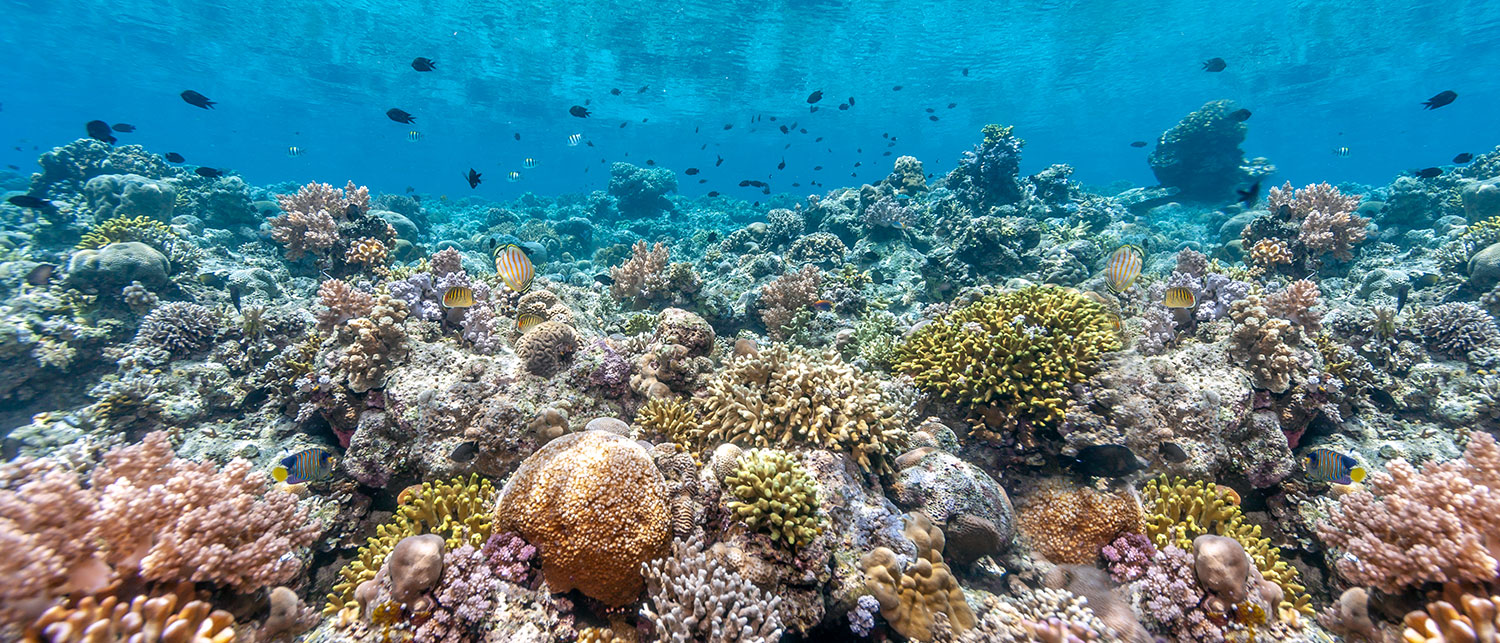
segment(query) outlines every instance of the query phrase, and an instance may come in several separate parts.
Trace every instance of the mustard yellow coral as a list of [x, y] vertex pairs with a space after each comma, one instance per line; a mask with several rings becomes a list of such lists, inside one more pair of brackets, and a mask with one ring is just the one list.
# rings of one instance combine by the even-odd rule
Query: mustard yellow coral
[[806, 546], [821, 533], [825, 521], [819, 510], [819, 492], [817, 483], [799, 463], [785, 452], [771, 449], [753, 449], [741, 455], [735, 468], [725, 480], [725, 486], [735, 498], [729, 502], [729, 511], [752, 528], [770, 534], [772, 539], [793, 548]]
[[933, 525], [926, 515], [919, 512], [907, 515], [904, 534], [916, 545], [917, 558], [902, 570], [900, 558], [890, 549], [879, 546], [862, 558], [861, 565], [866, 575], [866, 586], [878, 601], [881, 613], [895, 631], [914, 641], [930, 641], [935, 639], [935, 627], [943, 614], [953, 634], [961, 634], [975, 626], [975, 616], [966, 601], [962, 590], [942, 556], [945, 540], [941, 529]]
[[161, 240], [175, 236], [175, 232], [167, 224], [143, 215], [136, 217], [115, 217], [93, 226], [83, 237], [77, 245], [76, 249], [99, 249], [111, 243], [126, 241], [136, 241], [145, 242], [159, 247]]
[[699, 427], [701, 420], [697, 411], [690, 402], [673, 399], [656, 398], [649, 401], [639, 409], [635, 419], [636, 423], [649, 434], [658, 434], [665, 437], [685, 450], [690, 452], [693, 438], [700, 432]]
[[1033, 548], [1055, 564], [1096, 564], [1102, 547], [1123, 533], [1138, 532], [1141, 524], [1141, 509], [1135, 498], [1123, 493], [1102, 493], [1086, 487], [1067, 489], [1048, 487], [1039, 490], [1025, 502], [1018, 513], [1017, 526]]
[[1052, 427], [1061, 419], [1069, 394], [1067, 388], [1095, 373], [1104, 353], [1121, 348], [1106, 308], [1075, 290], [1052, 286], [1031, 286], [1021, 289], [992, 294], [920, 328], [896, 349], [896, 369], [911, 375], [918, 387], [948, 399], [971, 405], [980, 411], [997, 410], [1004, 414], [1007, 424], [1020, 423], [1034, 427]]
[[1146, 533], [1158, 547], [1173, 545], [1191, 552], [1193, 539], [1200, 535], [1211, 534], [1233, 538], [1242, 545], [1264, 577], [1282, 588], [1285, 597], [1279, 607], [1283, 615], [1299, 612], [1311, 617], [1314, 613], [1304, 586], [1298, 584], [1298, 572], [1286, 562], [1281, 560], [1279, 552], [1266, 538], [1262, 538], [1260, 526], [1247, 524], [1235, 493], [1227, 488], [1200, 481], [1189, 484], [1182, 477], [1170, 480], [1163, 476], [1148, 482], [1142, 494], [1146, 509]]
[[418, 491], [402, 494], [392, 520], [379, 526], [374, 537], [367, 538], [367, 544], [359, 550], [357, 558], [339, 571], [341, 580], [328, 595], [324, 613], [330, 615], [354, 606], [354, 592], [361, 582], [372, 580], [397, 542], [409, 536], [431, 533], [445, 536], [448, 549], [455, 549], [466, 544], [479, 548], [492, 533], [491, 507], [496, 493], [489, 480], [472, 475], [466, 481], [462, 476], [446, 482], [424, 482]]

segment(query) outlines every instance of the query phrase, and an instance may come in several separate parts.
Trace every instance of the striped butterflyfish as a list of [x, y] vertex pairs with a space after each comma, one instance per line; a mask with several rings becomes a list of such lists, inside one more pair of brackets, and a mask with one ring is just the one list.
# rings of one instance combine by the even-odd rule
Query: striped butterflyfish
[[1111, 291], [1118, 293], [1129, 289], [1139, 276], [1143, 265], [1144, 252], [1138, 247], [1133, 245], [1125, 245], [1116, 250], [1110, 257], [1106, 269], [1106, 278], [1107, 284]]
[[442, 303], [445, 308], [468, 308], [474, 306], [473, 288], [462, 286], [452, 286], [445, 291], [442, 299]]
[[1165, 291], [1162, 304], [1169, 308], [1193, 308], [1196, 304], [1196, 298], [1191, 289], [1183, 286], [1178, 286], [1169, 288]]
[[535, 276], [533, 264], [522, 248], [515, 244], [507, 244], [496, 253], [496, 270], [507, 287], [518, 293], [525, 293], [530, 287]]

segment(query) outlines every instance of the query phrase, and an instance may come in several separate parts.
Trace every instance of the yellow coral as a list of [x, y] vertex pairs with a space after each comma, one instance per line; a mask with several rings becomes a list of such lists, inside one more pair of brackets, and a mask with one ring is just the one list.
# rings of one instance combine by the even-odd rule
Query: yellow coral
[[1140, 531], [1141, 510], [1135, 498], [1123, 493], [1101, 493], [1086, 487], [1073, 489], [1045, 488], [1034, 494], [1020, 510], [1017, 519], [1018, 528], [1036, 550], [1053, 563], [1093, 565], [1097, 561], [1102, 547], [1121, 534]]
[[363, 238], [354, 242], [346, 252], [345, 261], [349, 263], [360, 263], [372, 266], [384, 264], [388, 257], [388, 251], [383, 242], [375, 238]]
[[784, 452], [772, 449], [753, 449], [740, 457], [736, 467], [725, 479], [725, 485], [735, 498], [729, 502], [729, 510], [755, 530], [769, 533], [772, 539], [793, 548], [805, 547], [822, 532], [825, 520], [819, 513], [820, 502], [817, 483], [802, 466]]
[[1189, 485], [1183, 477], [1170, 480], [1163, 476], [1148, 482], [1143, 492], [1147, 511], [1146, 532], [1158, 547], [1173, 545], [1192, 552], [1192, 540], [1202, 534], [1212, 534], [1233, 538], [1242, 545], [1264, 577], [1281, 588], [1285, 597], [1279, 607], [1285, 619], [1300, 612], [1311, 617], [1314, 613], [1304, 586], [1298, 584], [1298, 572], [1281, 558], [1279, 552], [1266, 538], [1262, 538], [1260, 526], [1247, 524], [1242, 511], [1237, 503], [1238, 497], [1226, 488], [1197, 481]]
[[1414, 610], [1404, 617], [1405, 628], [1402, 640], [1408, 643], [1439, 643], [1456, 642], [1495, 643], [1500, 640], [1500, 596], [1478, 597], [1465, 593], [1455, 601], [1457, 606], [1447, 601], [1435, 601], [1427, 604], [1425, 610]]
[[657, 398], [649, 401], [638, 410], [635, 422], [647, 432], [662, 435], [687, 451], [691, 451], [692, 440], [701, 432], [699, 414], [690, 402], [667, 398]]
[[1051, 286], [1030, 286], [1022, 289], [993, 294], [920, 328], [896, 349], [896, 368], [911, 375], [919, 388], [972, 406], [993, 421], [993, 410], [1004, 414], [999, 425], [1053, 426], [1061, 419], [1069, 396], [1068, 387], [1095, 373], [1104, 353], [1121, 348], [1106, 308], [1074, 290]]
[[199, 643], [232, 643], [236, 640], [235, 619], [230, 613], [216, 609], [209, 603], [196, 599], [192, 584], [184, 583], [173, 591], [156, 595], [137, 595], [128, 601], [112, 596], [101, 598], [87, 596], [68, 606], [54, 605], [24, 631], [21, 640], [30, 643], [44, 641], [55, 643], [126, 641], [189, 640]]
[[131, 218], [117, 217], [107, 220], [92, 227], [77, 244], [76, 249], [99, 249], [111, 243], [126, 241], [155, 242], [157, 246], [161, 240], [175, 236], [175, 232], [167, 224], [143, 215]]
[[342, 581], [334, 585], [332, 593], [328, 594], [324, 614], [331, 615], [354, 606], [354, 592], [361, 582], [373, 579], [396, 543], [409, 536], [431, 533], [445, 536], [449, 550], [468, 544], [479, 548], [492, 533], [491, 507], [496, 493], [490, 481], [473, 474], [466, 480], [459, 477], [447, 482], [425, 482], [417, 493], [403, 493], [392, 519], [376, 528], [376, 535], [367, 539], [367, 544], [359, 550], [357, 558], [339, 571]]

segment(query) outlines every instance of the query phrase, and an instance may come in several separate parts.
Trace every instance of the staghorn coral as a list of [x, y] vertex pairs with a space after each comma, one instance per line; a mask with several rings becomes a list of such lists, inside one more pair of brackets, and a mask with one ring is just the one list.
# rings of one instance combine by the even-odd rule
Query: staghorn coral
[[350, 180], [344, 188], [334, 188], [331, 184], [314, 182], [304, 185], [294, 194], [279, 194], [274, 197], [283, 211], [288, 213], [297, 212], [309, 213], [323, 211], [341, 219], [345, 218], [350, 206], [357, 206], [361, 211], [370, 209], [369, 192], [367, 188], [357, 186]]
[[134, 341], [136, 345], [146, 348], [157, 348], [176, 353], [186, 353], [205, 348], [217, 336], [220, 327], [217, 315], [212, 311], [200, 305], [184, 302], [169, 302], [156, 307], [143, 319]]
[[772, 449], [752, 449], [738, 458], [736, 466], [722, 482], [733, 497], [728, 504], [728, 510], [754, 530], [769, 533], [772, 539], [792, 549], [808, 546], [823, 530], [827, 519], [819, 513], [820, 495], [817, 483], [797, 461], [784, 452]]
[[815, 266], [809, 265], [797, 272], [788, 273], [763, 286], [759, 293], [759, 301], [760, 317], [768, 332], [775, 339], [785, 339], [783, 328], [797, 313], [806, 309], [818, 299], [822, 282], [822, 271]]
[[547, 321], [536, 326], [516, 341], [515, 350], [528, 372], [541, 377], [550, 377], [558, 372], [564, 363], [578, 348], [578, 339], [573, 327], [561, 322]]
[[1142, 598], [1141, 607], [1144, 620], [1157, 624], [1157, 628], [1171, 634], [1176, 641], [1190, 642], [1215, 643], [1226, 640], [1223, 630], [1202, 606], [1206, 594], [1198, 583], [1192, 554], [1170, 543], [1152, 558], [1143, 576], [1135, 585]]
[[145, 215], [134, 217], [115, 217], [93, 226], [89, 230], [76, 245], [76, 249], [99, 249], [111, 243], [130, 241], [142, 242], [160, 249], [163, 241], [177, 236], [169, 225]]
[[339, 571], [340, 581], [333, 586], [323, 613], [329, 615], [355, 608], [355, 591], [363, 583], [374, 580], [389, 554], [398, 542], [410, 536], [426, 534], [436, 534], [444, 537], [446, 548], [455, 550], [466, 545], [483, 546], [493, 533], [491, 511], [495, 490], [489, 481], [472, 473], [467, 479], [460, 477], [448, 481], [426, 482], [414, 490], [403, 491], [398, 498], [398, 505], [390, 520], [376, 528], [375, 536], [366, 538], [366, 545], [360, 548], [355, 559]]
[[912, 332], [896, 350], [896, 368], [911, 375], [919, 388], [980, 409], [993, 408], [1003, 413], [1005, 424], [1044, 427], [1060, 422], [1069, 395], [1068, 386], [1081, 382], [1097, 370], [1103, 354], [1121, 347], [1106, 308], [1075, 291], [1052, 286], [1031, 286], [1021, 289], [989, 295]]
[[1279, 318], [1291, 322], [1307, 333], [1316, 333], [1321, 327], [1321, 312], [1313, 309], [1322, 305], [1321, 291], [1317, 284], [1310, 280], [1305, 279], [1292, 282], [1282, 291], [1268, 295], [1264, 301], [1267, 311]]
[[1060, 564], [1093, 564], [1099, 559], [1102, 548], [1123, 534], [1139, 532], [1141, 528], [1141, 508], [1133, 496], [1119, 493], [1101, 493], [1085, 486], [1073, 489], [1045, 488], [1032, 495], [1018, 512], [1017, 525], [1034, 549], [1052, 562]]
[[640, 570], [643, 563], [667, 555], [672, 533], [665, 484], [648, 451], [635, 442], [617, 434], [598, 431], [584, 431], [555, 438], [525, 460], [501, 492], [497, 510], [497, 527], [517, 532], [542, 552], [542, 571], [547, 582], [556, 593], [574, 589], [616, 608], [636, 600], [644, 585]]
[[1419, 471], [1400, 458], [1389, 463], [1386, 472], [1375, 472], [1365, 481], [1368, 489], [1345, 494], [1329, 513], [1328, 520], [1317, 525], [1318, 537], [1351, 555], [1339, 558], [1336, 566], [1341, 575], [1355, 583], [1394, 593], [1405, 587], [1430, 582], [1483, 582], [1495, 579], [1497, 560], [1493, 534], [1500, 533], [1500, 448], [1489, 433], [1474, 432], [1462, 459], [1427, 464]]
[[375, 298], [369, 294], [359, 290], [349, 283], [336, 279], [330, 279], [323, 282], [318, 289], [319, 303], [322, 307], [316, 314], [319, 327], [325, 331], [329, 330], [352, 319], [368, 315], [374, 307]]
[[933, 640], [935, 622], [944, 614], [954, 634], [960, 634], [975, 626], [975, 619], [953, 574], [942, 558], [944, 535], [923, 513], [907, 514], [904, 534], [916, 545], [917, 557], [903, 569], [895, 552], [885, 547], [877, 547], [862, 558], [860, 564], [866, 574], [866, 586], [879, 602], [881, 613], [894, 630], [913, 640]]
[[691, 441], [701, 449], [713, 444], [729, 442], [746, 447], [819, 448], [850, 454], [864, 470], [884, 470], [903, 434], [900, 424], [883, 402], [876, 380], [843, 363], [835, 354], [816, 355], [777, 344], [767, 349], [733, 358], [709, 383], [701, 404], [704, 412], [702, 432]]
[[730, 567], [720, 564], [704, 553], [705, 545], [701, 536], [696, 535], [688, 540], [673, 540], [671, 555], [642, 564], [641, 571], [646, 581], [647, 599], [642, 605], [640, 614], [655, 626], [655, 642], [702, 641], [706, 643], [776, 643], [782, 635], [782, 626], [777, 612], [782, 598], [766, 594]]

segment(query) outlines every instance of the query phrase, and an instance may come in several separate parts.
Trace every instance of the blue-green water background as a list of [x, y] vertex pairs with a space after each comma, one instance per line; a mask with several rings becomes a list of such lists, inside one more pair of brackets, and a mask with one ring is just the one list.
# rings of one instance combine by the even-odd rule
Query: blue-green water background
[[[1088, 183], [1155, 183], [1134, 140], [1150, 140], [1208, 99], [1233, 98], [1253, 111], [1246, 155], [1270, 157], [1287, 180], [1382, 183], [1406, 169], [1447, 163], [1458, 151], [1485, 152], [1500, 141], [1500, 3], [1481, 1], [1154, 2], [895, 0], [772, 2], [697, 0], [682, 3], [405, 1], [5, 0], [0, 37], [0, 162], [32, 170], [37, 152], [81, 136], [88, 119], [133, 123], [140, 131], [119, 138], [242, 174], [251, 182], [352, 179], [380, 190], [471, 194], [460, 173], [474, 166], [488, 181], [472, 194], [507, 199], [528, 190], [549, 194], [602, 188], [609, 174], [601, 159], [704, 169], [705, 185], [684, 177], [682, 191], [759, 197], [757, 189], [735, 187], [742, 178], [770, 178], [772, 189], [808, 193], [811, 179], [832, 186], [874, 181], [890, 170], [885, 151], [919, 156], [932, 171], [946, 171], [987, 122], [1011, 123], [1028, 142], [1025, 172], [1065, 161]], [[408, 129], [383, 116], [393, 106], [415, 113], [424, 141], [406, 142]], [[1457, 103], [1428, 113], [1419, 102], [1447, 88], [1459, 92]], [[177, 95], [194, 88], [220, 103], [213, 112], [190, 107]], [[436, 59], [439, 71], [421, 75], [408, 66], [416, 55]], [[1218, 55], [1230, 62], [1223, 74], [1204, 73], [1199, 62]], [[595, 118], [570, 118], [566, 108], [588, 99]], [[820, 88], [826, 95], [817, 114], [808, 113], [807, 94]], [[576, 131], [597, 146], [569, 148], [564, 139]], [[791, 120], [810, 133], [783, 135], [775, 127]], [[518, 184], [503, 180], [510, 169], [526, 173]], [[540, 161], [535, 171], [520, 167], [527, 155]], [[857, 101], [847, 112], [835, 108], [849, 95]], [[289, 145], [307, 150], [299, 159], [286, 156]], [[1353, 150], [1347, 159], [1330, 153], [1343, 145]], [[780, 118], [752, 125], [754, 115]], [[898, 138], [888, 149], [882, 132]]]

